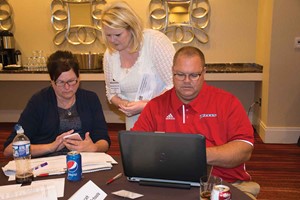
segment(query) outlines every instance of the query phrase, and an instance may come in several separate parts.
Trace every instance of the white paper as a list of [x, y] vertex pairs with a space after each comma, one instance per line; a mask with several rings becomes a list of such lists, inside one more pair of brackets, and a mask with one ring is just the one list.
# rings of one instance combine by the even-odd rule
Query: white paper
[[121, 191], [112, 192], [112, 194], [122, 197], [132, 199], [134, 199], [144, 196], [144, 195], [132, 192], [125, 190], [119, 190]]
[[42, 199], [49, 200], [56, 199], [59, 197], [64, 197], [65, 179], [63, 178], [56, 178], [58, 179], [53, 179], [34, 181], [30, 185], [21, 187], [21, 184], [17, 184], [11, 185], [0, 186], [0, 199], [10, 199], [8, 200], [19, 199], [25, 200]]
[[2, 196], [1, 195], [6, 192], [8, 191], [12, 191], [17, 189], [21, 187], [21, 184], [14, 184], [12, 185], [8, 185], [0, 186], [0, 199], [2, 199]]
[[[83, 173], [88, 173], [86, 172], [105, 170], [110, 169], [112, 168], [112, 164], [117, 164], [117, 162], [109, 155], [105, 153], [97, 152], [83, 152], [81, 153], [82, 159], [82, 167]], [[54, 175], [61, 174], [65, 173], [66, 169], [66, 156], [64, 155], [59, 155], [61, 156], [45, 157], [41, 158], [31, 159], [31, 166], [34, 167], [46, 162], [48, 163], [46, 166], [38, 168], [38, 169], [33, 171], [34, 175], [37, 176], [43, 174]], [[6, 176], [11, 176], [10, 179], [15, 175], [16, 166], [14, 161], [10, 161], [7, 165], [2, 168], [3, 171]]]
[[144, 74], [141, 82], [138, 89], [135, 99], [135, 101], [146, 100], [150, 100], [153, 96], [153, 90], [155, 87], [155, 80], [153, 80], [151, 75], [149, 74]]
[[73, 195], [68, 199], [71, 200], [88, 199], [97, 200], [104, 200], [107, 195], [104, 191], [99, 188], [95, 183], [90, 180], [83, 186]]
[[158, 74], [157, 74], [148, 73], [144, 74], [140, 83], [139, 86], [135, 99], [135, 101], [145, 100], [149, 100], [161, 94], [163, 90], [164, 90], [166, 86], [164, 82], [162, 81], [158, 75]]
[[26, 200], [41, 200], [39, 199], [48, 200], [57, 200], [57, 196], [56, 189], [54, 185], [48, 185], [44, 184], [44, 185], [31, 186], [26, 186], [20, 187], [20, 185], [18, 185], [17, 189], [14, 185], [10, 187], [5, 186], [5, 190], [2, 190], [2, 187], [0, 187], [0, 199], [11, 200], [21, 200], [19, 199]]
[[58, 198], [63, 197], [64, 197], [65, 180], [65, 178], [57, 178], [55, 179], [49, 179], [45, 180], [33, 181], [30, 186], [34, 186], [49, 185], [54, 185], [56, 190], [57, 196]]

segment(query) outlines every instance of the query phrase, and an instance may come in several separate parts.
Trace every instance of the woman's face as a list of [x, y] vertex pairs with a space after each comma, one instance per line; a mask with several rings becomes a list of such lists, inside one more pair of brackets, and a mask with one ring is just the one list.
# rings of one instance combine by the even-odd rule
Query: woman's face
[[111, 44], [112, 48], [118, 51], [121, 51], [126, 49], [130, 49], [130, 45], [129, 47], [132, 37], [131, 33], [129, 30], [125, 29], [114, 29], [104, 25], [103, 27], [103, 31], [110, 46]]
[[71, 70], [61, 73], [61, 74], [56, 81], [51, 81], [51, 83], [57, 97], [57, 98], [67, 100], [69, 100], [73, 98], [79, 86], [79, 78], [78, 78], [72, 68]]

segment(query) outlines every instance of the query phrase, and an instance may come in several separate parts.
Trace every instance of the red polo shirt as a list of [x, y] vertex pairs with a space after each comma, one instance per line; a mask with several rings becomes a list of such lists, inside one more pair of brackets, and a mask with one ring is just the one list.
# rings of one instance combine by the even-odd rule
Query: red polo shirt
[[[208, 85], [204, 82], [201, 90], [197, 97], [193, 101], [188, 104], [183, 104], [177, 96], [174, 88], [157, 97], [150, 101], [144, 109], [132, 130], [146, 131], [151, 132], [156, 131], [167, 132], [198, 133], [204, 135], [206, 138], [206, 147], [222, 145], [230, 141], [241, 140], [253, 145], [254, 140], [253, 129], [245, 111], [239, 100], [231, 94], [223, 90]], [[228, 182], [233, 182], [237, 180], [250, 180], [250, 176], [245, 169], [245, 164], [242, 164], [234, 168], [229, 168], [213, 167], [212, 173], [217, 176], [221, 177]]]

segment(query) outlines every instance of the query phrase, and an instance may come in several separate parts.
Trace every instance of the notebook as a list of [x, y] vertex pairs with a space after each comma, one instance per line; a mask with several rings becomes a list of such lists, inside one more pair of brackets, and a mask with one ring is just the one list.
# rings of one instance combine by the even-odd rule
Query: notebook
[[167, 133], [146, 132], [126, 131], [119, 131], [119, 137], [120, 149], [124, 173], [129, 181], [136, 181], [143, 185], [163, 186], [170, 187], [190, 188], [192, 186], [199, 186], [199, 178], [207, 174], [206, 152], [205, 137], [200, 134]]

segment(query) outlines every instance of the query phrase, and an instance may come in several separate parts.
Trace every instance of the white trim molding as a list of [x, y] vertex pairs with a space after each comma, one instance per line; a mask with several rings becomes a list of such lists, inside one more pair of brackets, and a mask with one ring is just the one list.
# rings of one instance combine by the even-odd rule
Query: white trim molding
[[[22, 110], [0, 110], [0, 122], [11, 122], [16, 123], [19, 119], [20, 116], [22, 112]], [[103, 110], [107, 123], [125, 123], [125, 119], [123, 116], [123, 118], [119, 115], [115, 113], [108, 110]]]
[[264, 143], [271, 143], [290, 144], [296, 144], [300, 136], [300, 127], [268, 127], [261, 121], [260, 121], [258, 134], [259, 134]]

